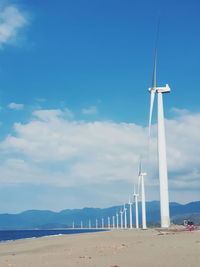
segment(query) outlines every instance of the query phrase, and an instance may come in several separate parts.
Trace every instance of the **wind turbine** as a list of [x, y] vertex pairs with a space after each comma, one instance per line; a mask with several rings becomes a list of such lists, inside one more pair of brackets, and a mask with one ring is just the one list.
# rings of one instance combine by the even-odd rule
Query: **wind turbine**
[[120, 226], [122, 230], [123, 228], [123, 212], [121, 208], [120, 213]]
[[140, 160], [139, 171], [139, 185], [141, 182], [141, 192], [142, 208], [142, 229], [147, 229], [146, 222], [146, 208], [145, 195], [144, 180], [144, 176], [148, 175], [144, 172], [142, 172], [141, 162]]
[[127, 211], [126, 213], [127, 209], [125, 203], [124, 206], [124, 211], [123, 209], [124, 215], [124, 225], [125, 223], [124, 228], [127, 229]]
[[102, 218], [102, 230], [104, 227], [104, 218]]
[[129, 203], [128, 201], [129, 207], [130, 221], [130, 229], [134, 228], [132, 226], [132, 204], [134, 203], [131, 202], [131, 198], [129, 195]]
[[112, 216], [112, 224], [114, 230], [115, 227], [115, 216]]
[[116, 216], [116, 226], [118, 230], [119, 228], [119, 215], [117, 211]]
[[149, 125], [149, 136], [150, 138], [153, 107], [155, 95], [157, 92], [158, 106], [157, 112], [158, 118], [158, 154], [159, 170], [160, 192], [160, 201], [161, 221], [161, 227], [166, 228], [170, 226], [169, 204], [168, 181], [167, 165], [166, 152], [165, 128], [164, 121], [163, 98], [163, 93], [168, 93], [171, 91], [167, 83], [165, 87], [157, 87], [156, 84], [156, 76], [157, 54], [157, 50], [155, 51], [154, 66], [152, 82], [152, 86], [149, 90], [150, 94], [150, 102]]
[[138, 212], [138, 193], [136, 193], [135, 188], [135, 184], [134, 187], [134, 191], [133, 195], [135, 203], [135, 214], [136, 228], [137, 230], [139, 227]]
[[110, 230], [110, 217], [108, 217], [108, 227]]

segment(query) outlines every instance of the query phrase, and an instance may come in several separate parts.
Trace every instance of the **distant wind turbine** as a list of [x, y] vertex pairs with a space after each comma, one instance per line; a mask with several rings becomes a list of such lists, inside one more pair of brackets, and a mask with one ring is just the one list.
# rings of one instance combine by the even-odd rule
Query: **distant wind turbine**
[[104, 218], [102, 218], [102, 230], [104, 227]]
[[139, 173], [139, 185], [141, 182], [141, 192], [142, 208], [142, 229], [147, 229], [146, 222], [146, 209], [145, 194], [144, 180], [144, 176], [148, 175], [144, 172], [142, 172], [142, 167], [141, 162], [140, 160]]
[[110, 230], [110, 217], [108, 217], [108, 227]]
[[131, 202], [131, 198], [129, 195], [129, 200], [128, 205], [129, 203], [129, 208], [130, 222], [130, 229], [134, 228], [132, 226], [132, 204], [134, 203]]
[[123, 212], [121, 208], [120, 213], [120, 226], [122, 230], [123, 228]]
[[124, 228], [127, 229], [127, 209], [125, 203], [124, 205], [124, 211], [123, 209], [124, 215]]
[[112, 216], [112, 224], [114, 230], [115, 227], [115, 216]]
[[117, 211], [116, 216], [116, 226], [118, 230], [119, 227], [119, 215]]
[[135, 188], [135, 184], [134, 186], [134, 191], [133, 195], [135, 204], [135, 214], [136, 228], [137, 230], [139, 228], [139, 224], [138, 209], [138, 193], [136, 193]]

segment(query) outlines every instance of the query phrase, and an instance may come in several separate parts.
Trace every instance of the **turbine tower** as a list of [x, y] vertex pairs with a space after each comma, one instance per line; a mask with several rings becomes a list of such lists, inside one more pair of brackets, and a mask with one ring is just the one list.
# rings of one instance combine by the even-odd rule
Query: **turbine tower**
[[108, 227], [110, 230], [110, 217], [108, 217]]
[[104, 218], [102, 218], [102, 230], [104, 227]]
[[123, 228], [123, 212], [121, 208], [120, 213], [120, 226], [122, 230]]
[[116, 226], [118, 230], [119, 228], [119, 215], [117, 211], [116, 216]]
[[132, 226], [132, 204], [134, 203], [131, 202], [131, 198], [129, 195], [129, 204], [128, 202], [129, 206], [130, 220], [130, 229], [134, 228]]
[[127, 211], [126, 213], [127, 209], [125, 205], [124, 203], [124, 211], [123, 209], [124, 215], [124, 225], [125, 223], [124, 228], [127, 229]]
[[139, 219], [138, 214], [138, 195], [135, 190], [135, 184], [134, 187], [134, 191], [133, 195], [135, 204], [135, 214], [136, 228], [137, 230], [139, 227], [139, 222], [138, 217]]
[[112, 216], [112, 224], [114, 230], [115, 227], [115, 216]]
[[152, 82], [152, 86], [149, 90], [150, 94], [150, 103], [149, 126], [149, 138], [150, 136], [153, 107], [155, 95], [157, 92], [158, 106], [157, 112], [158, 118], [158, 153], [159, 171], [160, 193], [160, 202], [161, 222], [161, 226], [162, 228], [166, 228], [170, 226], [169, 204], [168, 181], [167, 165], [166, 152], [165, 128], [164, 122], [163, 99], [163, 95], [164, 93], [168, 93], [171, 91], [167, 83], [165, 87], [157, 87], [156, 84], [156, 78], [157, 50], [155, 53], [154, 64], [153, 77]]
[[141, 192], [142, 208], [142, 229], [147, 229], [146, 222], [146, 208], [145, 195], [144, 180], [144, 176], [148, 175], [144, 172], [142, 172], [141, 162], [140, 161], [139, 172], [139, 185], [141, 182]]

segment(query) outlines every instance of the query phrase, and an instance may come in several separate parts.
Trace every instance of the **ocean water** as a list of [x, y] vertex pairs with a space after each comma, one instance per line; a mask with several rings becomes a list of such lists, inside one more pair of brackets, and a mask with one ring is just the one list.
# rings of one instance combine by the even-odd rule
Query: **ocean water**
[[71, 229], [61, 230], [57, 229], [55, 230], [0, 230], [0, 242], [5, 241], [22, 239], [31, 238], [36, 238], [46, 236], [51, 236], [69, 234], [77, 234], [84, 233], [95, 232], [106, 231], [102, 229]]

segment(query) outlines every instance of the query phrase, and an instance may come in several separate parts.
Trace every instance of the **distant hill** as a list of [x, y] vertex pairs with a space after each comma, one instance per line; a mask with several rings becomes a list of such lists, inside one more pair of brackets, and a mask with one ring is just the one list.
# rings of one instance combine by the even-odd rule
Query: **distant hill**
[[[103, 209], [97, 208], [69, 209], [63, 210], [59, 212], [55, 212], [47, 210], [30, 210], [17, 214], [0, 214], [0, 230], [21, 229], [41, 229], [64, 228], [71, 227], [74, 220], [74, 222], [76, 227], [80, 227], [80, 222], [82, 221], [84, 227], [88, 227], [88, 223], [90, 218], [93, 228], [95, 225], [95, 220], [98, 219], [100, 225], [101, 218], [104, 218], [106, 226], [107, 222], [107, 217], [110, 216], [116, 215], [116, 211], [118, 214], [122, 206], [116, 206], [107, 208]], [[172, 222], [180, 224], [182, 223], [184, 219], [188, 219], [192, 220], [196, 223], [200, 223], [200, 201], [196, 202], [192, 202], [184, 205], [174, 202], [170, 203], [170, 213]], [[159, 201], [152, 201], [146, 203], [147, 211], [147, 221], [148, 225], [157, 225], [160, 220], [160, 205]], [[141, 203], [139, 203], [139, 215], [141, 220]], [[133, 206], [133, 223], [135, 222], [134, 205]], [[128, 223], [129, 221], [129, 211], [128, 213]], [[127, 204], [128, 211], [130, 210]]]

